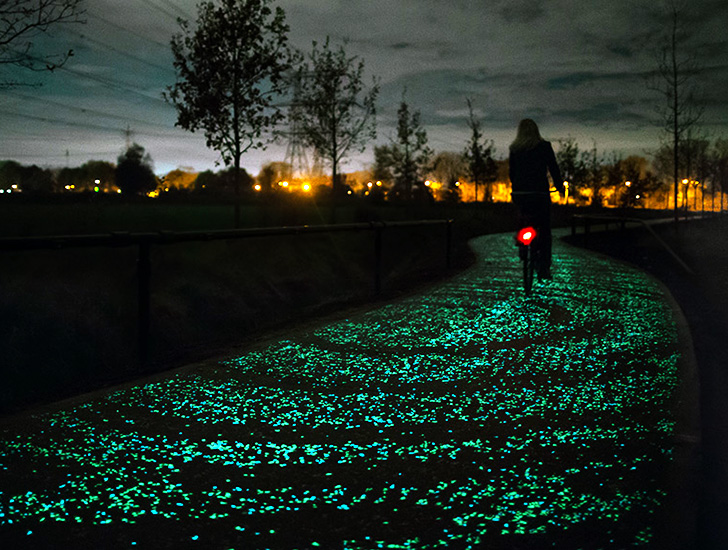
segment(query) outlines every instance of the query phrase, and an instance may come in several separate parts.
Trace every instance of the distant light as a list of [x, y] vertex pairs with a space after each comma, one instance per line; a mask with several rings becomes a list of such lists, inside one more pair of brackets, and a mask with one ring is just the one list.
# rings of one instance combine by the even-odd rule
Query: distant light
[[381, 181], [377, 181], [376, 184], [378, 186], [382, 186], [382, 182]]
[[304, 192], [309, 192], [311, 189], [311, 185], [308, 183], [304, 183], [306, 184], [303, 184], [302, 188]]
[[98, 185], [101, 183], [99, 179], [97, 179], [93, 182]]
[[260, 184], [256, 184], [254, 187], [255, 191], [261, 191], [262, 188]]
[[289, 182], [285, 181], [280, 181], [278, 185], [283, 187], [287, 187], [289, 186]]
[[456, 183], [455, 181], [455, 186], [460, 186], [460, 182], [458, 180]]
[[16, 184], [14, 184], [10, 187], [14, 190], [17, 190], [18, 189], [18, 185]]
[[683, 184], [687, 185], [689, 182], [689, 180], [687, 179], [683, 179], [682, 182]]
[[626, 181], [625, 184], [628, 187], [630, 187], [632, 183], [631, 181]]
[[121, 189], [117, 189], [117, 194], [121, 194], [122, 192], [122, 190]]
[[563, 183], [563, 186], [566, 188], [570, 187], [569, 186], [569, 182], [565, 180]]
[[431, 186], [431, 181], [427, 180], [428, 181], [425, 181], [424, 185], [428, 187]]
[[636, 199], [640, 199], [640, 195], [638, 195], [640, 194], [636, 195]]
[[346, 193], [349, 195], [353, 194], [352, 193], [352, 191], [350, 190]]
[[100, 189], [98, 186], [95, 186], [94, 188], [94, 192], [97, 192], [98, 193]]
[[368, 182], [367, 185], [367, 187], [371, 188], [373, 187], [373, 183], [372, 182]]

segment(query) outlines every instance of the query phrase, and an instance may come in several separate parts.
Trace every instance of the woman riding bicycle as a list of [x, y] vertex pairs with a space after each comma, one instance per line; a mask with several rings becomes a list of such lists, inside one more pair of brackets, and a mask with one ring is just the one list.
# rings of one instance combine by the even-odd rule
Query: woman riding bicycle
[[512, 185], [512, 201], [517, 206], [519, 228], [533, 225], [538, 235], [533, 245], [536, 261], [536, 270], [540, 279], [551, 279], [551, 264], [550, 189], [547, 172], [551, 175], [552, 180], [557, 189], [561, 190], [560, 185], [562, 178], [551, 143], [543, 139], [535, 122], [530, 119], [524, 119], [519, 124], [516, 138], [510, 146], [509, 163], [509, 175]]

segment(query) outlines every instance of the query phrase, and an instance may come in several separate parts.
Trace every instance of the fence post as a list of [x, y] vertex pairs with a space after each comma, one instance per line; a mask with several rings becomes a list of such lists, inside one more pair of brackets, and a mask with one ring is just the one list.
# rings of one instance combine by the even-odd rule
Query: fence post
[[138, 358], [139, 364], [142, 369], [146, 368], [149, 356], [150, 310], [151, 274], [150, 245], [149, 240], [143, 239], [139, 243], [137, 267], [138, 289]]
[[453, 220], [448, 218], [446, 225], [446, 267], [448, 270], [451, 268], [452, 246], [452, 226]]
[[375, 294], [379, 295], [381, 292], [382, 266], [382, 236], [384, 224], [378, 223], [374, 225], [375, 238], [374, 243], [375, 261], [374, 272]]

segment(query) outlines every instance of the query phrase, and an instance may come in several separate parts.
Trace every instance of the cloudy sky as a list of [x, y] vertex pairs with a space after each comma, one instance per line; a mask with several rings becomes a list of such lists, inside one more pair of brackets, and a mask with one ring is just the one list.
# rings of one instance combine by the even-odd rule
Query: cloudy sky
[[[496, 155], [504, 157], [520, 118], [534, 117], [547, 140], [574, 137], [584, 149], [595, 143], [601, 151], [643, 154], [657, 146], [661, 135], [655, 108], [663, 103], [659, 95], [648, 87], [649, 75], [657, 67], [660, 38], [668, 25], [657, 0], [278, 0], [287, 15], [292, 45], [309, 52], [313, 40], [345, 41], [348, 53], [362, 57], [369, 77], [380, 78], [377, 143], [386, 143], [393, 135], [396, 111], [405, 87], [410, 107], [421, 111], [431, 146], [436, 151], [462, 151], [468, 138], [466, 100], [470, 97], [488, 138], [495, 140]], [[218, 154], [206, 149], [202, 136], [175, 128], [176, 110], [161, 99], [162, 90], [176, 80], [168, 41], [178, 29], [177, 16], [194, 20], [197, 0], [87, 0], [86, 24], [53, 28], [51, 36], [37, 40], [38, 48], [74, 49], [74, 55], [64, 67], [51, 73], [33, 73], [0, 66], [0, 81], [22, 79], [28, 86], [0, 90], [0, 158], [45, 166], [76, 166], [91, 159], [114, 161], [125, 146], [126, 131], [153, 156], [157, 173], [164, 173], [175, 168], [214, 169]], [[700, 55], [705, 112], [705, 129], [712, 135], [728, 135], [728, 3], [723, 0], [691, 0], [681, 22], [693, 35], [684, 50]], [[265, 162], [284, 159], [285, 144], [246, 154], [242, 164], [255, 175]], [[366, 168], [373, 158], [371, 147], [344, 166], [345, 171]]]

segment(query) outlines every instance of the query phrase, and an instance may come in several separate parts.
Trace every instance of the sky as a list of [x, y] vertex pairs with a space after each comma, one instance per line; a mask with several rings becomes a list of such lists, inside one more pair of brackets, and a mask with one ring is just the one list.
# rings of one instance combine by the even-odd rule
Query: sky
[[[646, 156], [659, 145], [662, 134], [658, 109], [665, 99], [648, 85], [659, 62], [659, 50], [667, 24], [660, 0], [298, 0], [281, 0], [272, 3], [286, 10], [290, 44], [308, 53], [314, 40], [321, 42], [327, 37], [364, 61], [367, 81], [378, 77], [381, 89], [377, 103], [377, 138], [363, 154], [354, 154], [342, 167], [345, 172], [369, 168], [373, 160], [373, 145], [389, 143], [395, 136], [396, 112], [404, 94], [411, 109], [420, 110], [431, 148], [436, 151], [463, 151], [469, 138], [467, 99], [472, 102], [487, 139], [495, 141], [496, 157], [505, 158], [520, 118], [535, 118], [546, 140], [576, 139], [581, 148]], [[52, 72], [31, 72], [0, 64], [0, 81], [21, 80], [26, 86], [0, 89], [0, 158], [47, 167], [78, 166], [91, 159], [115, 162], [129, 138], [146, 148], [160, 175], [178, 167], [199, 171], [219, 168], [220, 154], [206, 148], [203, 136], [175, 127], [176, 110], [162, 99], [162, 91], [176, 81], [169, 41], [179, 30], [178, 17], [195, 20], [197, 0], [87, 0], [86, 24], [57, 26], [35, 41], [36, 51], [75, 51], [66, 65]], [[694, 0], [688, 3], [681, 23], [691, 34], [682, 51], [695, 53], [703, 69], [700, 79], [705, 107], [702, 126], [709, 136], [728, 136], [728, 3], [723, 0]], [[285, 142], [245, 154], [241, 164], [254, 176], [264, 163], [285, 158]]]

